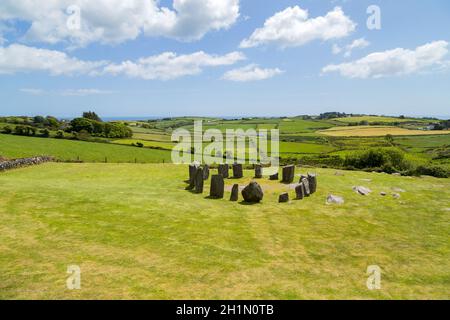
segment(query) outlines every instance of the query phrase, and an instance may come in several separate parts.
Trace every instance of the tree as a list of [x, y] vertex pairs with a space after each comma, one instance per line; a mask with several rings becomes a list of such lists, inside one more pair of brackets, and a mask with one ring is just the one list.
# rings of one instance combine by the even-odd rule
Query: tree
[[102, 122], [102, 120], [95, 112], [89, 111], [88, 112], [84, 112], [82, 117], [88, 119], [100, 122]]
[[391, 134], [387, 134], [385, 137], [385, 139], [389, 144], [394, 145], [394, 138]]
[[94, 131], [94, 127], [92, 121], [86, 118], [75, 118], [70, 122], [71, 130], [77, 132], [85, 131], [89, 133], [89, 134], [93, 132]]

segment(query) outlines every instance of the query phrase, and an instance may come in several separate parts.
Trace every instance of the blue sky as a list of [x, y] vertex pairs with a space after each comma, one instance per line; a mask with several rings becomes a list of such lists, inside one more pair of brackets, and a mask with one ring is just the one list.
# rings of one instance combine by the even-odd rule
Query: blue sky
[[[450, 56], [448, 52], [450, 39], [450, 2], [446, 0], [419, 1], [309, 0], [298, 1], [282, 0], [217, 0], [209, 2], [196, 0], [155, 1], [123, 0], [98, 1], [74, 0], [46, 0], [33, 2], [2, 0], [0, 7], [0, 115], [22, 115], [49, 114], [62, 117], [74, 116], [86, 110], [93, 110], [104, 116], [172, 116], [191, 115], [214, 116], [265, 116], [313, 114], [329, 111], [373, 114], [450, 116]], [[368, 30], [366, 23], [368, 18], [367, 7], [377, 5], [381, 10], [381, 30]], [[73, 4], [80, 9], [80, 24], [71, 30], [66, 23], [70, 16], [65, 10]]]

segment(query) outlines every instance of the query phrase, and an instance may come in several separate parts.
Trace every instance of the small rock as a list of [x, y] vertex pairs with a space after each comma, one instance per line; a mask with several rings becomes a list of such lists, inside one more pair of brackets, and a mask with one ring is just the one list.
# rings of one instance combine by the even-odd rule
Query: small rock
[[284, 193], [280, 195], [279, 198], [279, 203], [285, 203], [289, 202], [289, 195], [288, 193]]
[[386, 196], [388, 194], [385, 192], [380, 192], [381, 197], [382, 196]]
[[344, 202], [345, 202], [343, 198], [338, 196], [333, 195], [329, 194], [326, 201], [327, 204], [344, 204]]
[[401, 176], [401, 174], [399, 173], [392, 173], [393, 176]]
[[365, 196], [371, 193], [372, 191], [369, 189], [365, 187], [359, 186], [355, 186], [354, 188], [353, 186], [353, 191], [354, 191], [360, 194], [360, 195], [364, 195]]
[[394, 199], [398, 199], [402, 196], [398, 193], [393, 193], [392, 195]]
[[393, 191], [397, 193], [405, 193], [406, 191], [400, 188], [392, 188], [392, 192]]
[[273, 181], [278, 180], [279, 180], [279, 174], [277, 173], [272, 175], [268, 178]]

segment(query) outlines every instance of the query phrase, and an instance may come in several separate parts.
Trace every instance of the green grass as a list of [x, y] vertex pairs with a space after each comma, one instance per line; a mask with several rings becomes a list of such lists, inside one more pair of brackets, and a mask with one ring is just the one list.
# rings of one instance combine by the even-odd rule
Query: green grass
[[[184, 190], [187, 168], [183, 166], [118, 164], [49, 164], [0, 173], [0, 299], [300, 299], [448, 299], [450, 284], [450, 205], [450, 181], [446, 179], [397, 177], [388, 175], [345, 171], [343, 176], [335, 176], [335, 170], [315, 169], [319, 175], [318, 193], [306, 200], [283, 204], [277, 204], [277, 197], [287, 186], [265, 180], [260, 181], [266, 191], [263, 203], [251, 206], [220, 200], [205, 199], [205, 195], [195, 195]], [[370, 292], [366, 287], [366, 267], [375, 264], [382, 268], [382, 290]], [[66, 290], [67, 266], [74, 264], [81, 266], [81, 291]], [[343, 196], [347, 202], [343, 206], [325, 205], [325, 197], [330, 193]], [[379, 196], [380, 191], [390, 192], [395, 187], [407, 190], [399, 200]], [[375, 192], [367, 197], [359, 196], [350, 189], [356, 184], [370, 187]], [[246, 171], [247, 179], [226, 181], [228, 187], [237, 182], [242, 185], [248, 182], [253, 172]]]
[[413, 122], [428, 123], [432, 120], [419, 119], [415, 118], [406, 118], [404, 119], [392, 117], [374, 116], [362, 116], [358, 117], [354, 117], [340, 118], [333, 119], [333, 120], [345, 123], [358, 123], [362, 121], [366, 121], [370, 123], [378, 122], [383, 123], [390, 123], [399, 122], [397, 123]]
[[136, 158], [137, 162], [153, 163], [157, 163], [171, 160], [171, 152], [167, 151], [146, 149], [141, 148], [104, 143], [98, 143], [59, 139], [43, 138], [28, 137], [0, 134], [0, 155], [10, 158], [14, 158], [29, 157], [39, 155], [46, 155], [53, 156], [62, 161], [71, 161], [79, 159], [85, 162], [104, 162], [106, 157], [109, 162], [134, 162]]

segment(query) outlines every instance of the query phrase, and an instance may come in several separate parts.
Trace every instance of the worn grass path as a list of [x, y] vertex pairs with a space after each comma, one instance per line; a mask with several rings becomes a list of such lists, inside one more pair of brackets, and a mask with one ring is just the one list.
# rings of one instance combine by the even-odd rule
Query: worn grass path
[[[344, 176], [335, 176], [335, 170], [319, 169], [319, 191], [311, 198], [286, 204], [277, 204], [278, 193], [289, 188], [274, 182], [262, 181], [266, 193], [263, 203], [251, 206], [222, 200], [209, 200], [184, 190], [187, 168], [169, 165], [91, 164], [49, 164], [0, 173], [0, 299], [280, 299], [448, 299], [450, 290], [450, 181], [446, 179], [424, 178], [408, 178], [358, 172], [344, 172]], [[378, 265], [383, 269], [381, 291], [369, 291], [366, 286], [366, 270], [369, 265]], [[73, 264], [81, 266], [81, 290], [71, 291], [66, 289], [67, 267]], [[341, 206], [329, 206], [324, 203], [327, 193], [343, 196], [347, 202]], [[380, 191], [393, 192], [392, 187], [406, 190], [398, 200], [379, 196]], [[352, 191], [354, 185], [367, 186], [375, 192], [363, 198]], [[238, 182], [243, 183], [250, 180], [251, 172], [245, 172], [248, 177]], [[227, 180], [228, 187], [237, 181]]]

